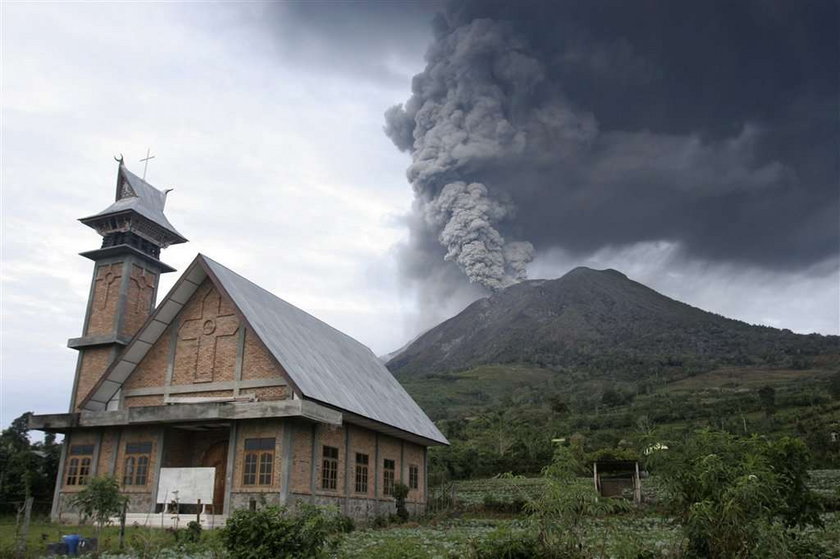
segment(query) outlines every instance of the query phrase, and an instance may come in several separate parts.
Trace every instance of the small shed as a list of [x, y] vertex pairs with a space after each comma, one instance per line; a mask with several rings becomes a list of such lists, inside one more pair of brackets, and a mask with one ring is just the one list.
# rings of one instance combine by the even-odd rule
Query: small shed
[[632, 490], [635, 504], [641, 503], [641, 489], [639, 465], [637, 461], [627, 460], [600, 460], [593, 463], [593, 477], [596, 490], [603, 497], [623, 497], [625, 490]]

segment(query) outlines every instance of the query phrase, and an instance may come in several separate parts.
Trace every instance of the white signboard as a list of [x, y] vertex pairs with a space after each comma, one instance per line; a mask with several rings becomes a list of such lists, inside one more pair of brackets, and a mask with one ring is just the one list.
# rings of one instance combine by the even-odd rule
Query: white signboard
[[157, 503], [168, 503], [175, 500], [182, 504], [197, 504], [199, 500], [204, 504], [212, 504], [215, 484], [215, 467], [196, 467], [194, 468], [161, 468], [160, 473], [157, 497]]

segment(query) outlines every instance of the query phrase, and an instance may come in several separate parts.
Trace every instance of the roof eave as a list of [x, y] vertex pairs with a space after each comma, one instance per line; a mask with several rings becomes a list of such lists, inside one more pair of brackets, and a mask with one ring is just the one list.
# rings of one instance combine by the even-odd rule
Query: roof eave
[[78, 219], [78, 221], [96, 230], [96, 223], [108, 219], [125, 215], [133, 214], [161, 232], [168, 245], [179, 244], [188, 242], [188, 240], [172, 228], [166, 227], [149, 218], [132, 208], [106, 213], [101, 213]]

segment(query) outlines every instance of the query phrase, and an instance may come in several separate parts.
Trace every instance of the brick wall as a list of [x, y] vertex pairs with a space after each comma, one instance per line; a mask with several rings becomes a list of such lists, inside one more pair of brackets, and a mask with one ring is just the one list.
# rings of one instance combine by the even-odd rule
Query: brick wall
[[170, 326], [163, 333], [160, 337], [153, 345], [131, 374], [123, 384], [123, 389], [128, 390], [132, 389], [162, 386], [165, 384], [165, 378], [168, 365], [172, 327]]
[[153, 272], [136, 264], [132, 264], [127, 288], [127, 296], [122, 325], [121, 334], [127, 336], [133, 336], [143, 324], [148, 317], [154, 304], [153, 297], [156, 289], [157, 275]]
[[96, 347], [84, 351], [80, 357], [81, 361], [78, 383], [76, 388], [75, 401], [78, 406], [96, 383], [111, 362], [113, 353], [111, 347]]
[[95, 278], [89, 318], [86, 328], [85, 335], [98, 335], [111, 334], [115, 332], [115, 323], [121, 280], [123, 272], [123, 262], [97, 266]]
[[243, 352], [242, 380], [278, 377], [282, 375], [279, 369], [278, 365], [262, 342], [259, 339], [250, 329], [246, 329]]
[[293, 444], [292, 457], [291, 491], [295, 493], [311, 494], [310, 482], [311, 476], [312, 436], [312, 426], [308, 423], [297, 423], [293, 425], [292, 440]]
[[164, 404], [164, 399], [163, 395], [149, 395], [145, 396], [128, 396], [124, 398], [123, 404], [125, 408], [151, 406], [160, 406]]

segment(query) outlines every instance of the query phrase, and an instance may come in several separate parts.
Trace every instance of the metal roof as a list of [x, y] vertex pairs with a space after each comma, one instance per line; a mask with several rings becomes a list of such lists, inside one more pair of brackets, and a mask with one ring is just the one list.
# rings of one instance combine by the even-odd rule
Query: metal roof
[[439, 444], [448, 444], [446, 438], [370, 349], [355, 340], [205, 256], [199, 254], [117, 360], [111, 365], [83, 403], [84, 410], [102, 410], [202, 282], [208, 275], [220, 290], [229, 297], [246, 323], [255, 333], [286, 372], [289, 380], [301, 397], [313, 400]]
[[121, 161], [119, 167], [115, 202], [104, 210], [92, 216], [82, 219], [83, 222], [99, 217], [125, 211], [132, 210], [179, 238], [176, 242], [182, 242], [186, 240], [174, 227], [168, 220], [164, 214], [164, 210], [167, 193], [159, 190], [141, 178], [129, 171]]

